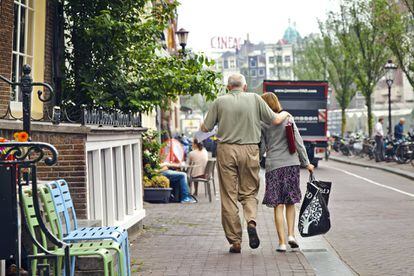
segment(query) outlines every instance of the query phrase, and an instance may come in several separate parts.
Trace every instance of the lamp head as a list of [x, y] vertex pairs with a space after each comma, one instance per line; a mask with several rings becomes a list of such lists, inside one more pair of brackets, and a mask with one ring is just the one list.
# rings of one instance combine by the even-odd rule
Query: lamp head
[[176, 30], [176, 34], [178, 38], [179, 44], [183, 47], [185, 47], [187, 45], [188, 33], [190, 33], [183, 28], [180, 28], [177, 32]]
[[385, 76], [387, 84], [390, 85], [393, 83], [395, 77], [395, 73], [397, 68], [397, 64], [396, 66], [392, 61], [393, 60], [388, 60], [387, 64], [384, 66], [385, 72]]

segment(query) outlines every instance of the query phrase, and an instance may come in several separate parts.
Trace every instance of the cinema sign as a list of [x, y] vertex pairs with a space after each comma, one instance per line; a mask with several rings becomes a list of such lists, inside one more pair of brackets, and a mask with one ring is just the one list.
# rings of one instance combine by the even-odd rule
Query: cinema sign
[[215, 36], [211, 38], [211, 48], [216, 49], [240, 49], [241, 42], [241, 38], [238, 38], [230, 36]]

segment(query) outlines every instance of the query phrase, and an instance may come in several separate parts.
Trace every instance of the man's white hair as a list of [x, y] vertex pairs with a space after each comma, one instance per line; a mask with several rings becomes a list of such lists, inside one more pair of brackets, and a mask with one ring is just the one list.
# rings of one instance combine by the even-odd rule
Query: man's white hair
[[246, 85], [246, 81], [245, 77], [241, 74], [237, 73], [235, 73], [229, 76], [227, 85], [234, 88], [243, 88], [244, 85]]

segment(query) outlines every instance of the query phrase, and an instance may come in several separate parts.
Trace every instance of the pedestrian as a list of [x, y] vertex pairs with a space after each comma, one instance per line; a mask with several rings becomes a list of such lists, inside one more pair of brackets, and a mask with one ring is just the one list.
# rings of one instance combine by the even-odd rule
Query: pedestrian
[[175, 165], [171, 164], [164, 163], [160, 164], [160, 168], [161, 166], [160, 172], [163, 176], [167, 177], [170, 181], [170, 185], [173, 189], [176, 201], [183, 203], [196, 203], [197, 201], [191, 196], [187, 178], [187, 174], [183, 172], [173, 170], [170, 168], [180, 168], [179, 164]]
[[380, 117], [375, 125], [374, 130], [374, 137], [376, 145], [375, 150], [375, 156], [376, 162], [384, 161], [385, 160], [384, 147], [384, 143], [383, 139], [384, 137], [383, 126], [384, 118], [382, 117]]
[[[262, 153], [266, 152], [266, 172], [265, 176], [266, 180], [266, 187], [263, 204], [274, 209], [274, 218], [279, 241], [277, 251], [284, 252], [287, 250], [284, 223], [285, 225], [284, 212], [286, 209], [286, 221], [288, 229], [288, 242], [291, 248], [298, 248], [299, 246], [295, 238], [294, 227], [296, 211], [295, 204], [301, 202], [300, 179], [300, 165], [306, 167], [311, 174], [314, 167], [310, 164], [304, 144], [297, 127], [292, 117], [285, 119], [283, 123], [278, 125], [270, 125], [262, 122], [262, 134], [260, 152]], [[272, 110], [277, 113], [282, 112], [282, 107], [277, 97], [274, 93], [266, 93], [261, 96]], [[290, 154], [285, 127], [288, 122], [291, 122], [294, 130], [294, 137], [296, 148], [296, 153]]]
[[244, 215], [246, 221], [250, 247], [254, 249], [258, 247], [260, 243], [256, 228], [257, 224], [256, 220], [258, 200], [257, 195], [259, 188], [259, 146], [261, 131], [261, 121], [270, 124], [280, 124], [290, 114], [286, 112], [275, 114], [256, 93], [248, 93], [245, 77], [240, 74], [232, 74], [228, 79], [228, 93], [220, 97], [213, 102], [201, 127], [202, 131], [206, 132], [211, 131], [218, 123], [217, 167], [220, 187], [222, 224], [227, 240], [231, 244], [230, 253], [241, 253], [242, 230], [237, 203], [238, 201], [242, 204]]
[[403, 138], [404, 128], [405, 120], [404, 118], [400, 118], [399, 122], [394, 128], [394, 136], [396, 140], [402, 140]]
[[[192, 148], [193, 149], [189, 154], [189, 162], [193, 167], [191, 168], [190, 175], [193, 178], [204, 178], [205, 176], [205, 170], [208, 160], [208, 153], [201, 142], [200, 142], [195, 138], [193, 139]], [[193, 195], [197, 196], [198, 194], [198, 182], [195, 182], [194, 185], [195, 190]]]

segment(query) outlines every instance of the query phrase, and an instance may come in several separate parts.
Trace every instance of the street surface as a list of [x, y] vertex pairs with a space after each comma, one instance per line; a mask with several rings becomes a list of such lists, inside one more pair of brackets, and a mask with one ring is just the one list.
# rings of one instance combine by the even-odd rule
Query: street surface
[[[242, 247], [242, 254], [231, 255], [221, 227], [220, 206], [218, 196], [210, 204], [205, 196], [203, 186], [199, 196], [200, 203], [194, 204], [145, 204], [147, 216], [144, 222], [145, 228], [132, 243], [132, 270], [134, 275], [324, 275], [371, 275], [414, 275], [414, 181], [386, 172], [331, 161], [320, 163], [320, 167], [316, 169], [316, 177], [322, 180], [331, 180], [333, 184], [329, 206], [331, 212], [332, 228], [326, 235], [313, 238], [299, 238], [304, 252], [289, 252], [285, 254], [275, 252], [277, 238], [274, 226], [272, 209], [259, 205], [258, 230], [262, 241], [258, 250], [252, 250], [248, 247], [246, 230], [244, 234], [245, 241]], [[308, 173], [302, 169], [302, 192], [304, 195]], [[263, 184], [258, 198], [263, 199]]]
[[[359, 275], [414, 275], [414, 182], [406, 178], [378, 170], [343, 164], [332, 161], [320, 163], [320, 167], [316, 171], [316, 177], [322, 180], [332, 180], [333, 184], [329, 206], [331, 212], [332, 228], [324, 237], [333, 247], [345, 263]], [[302, 170], [302, 179], [308, 175]], [[382, 163], [385, 167], [388, 163]]]

